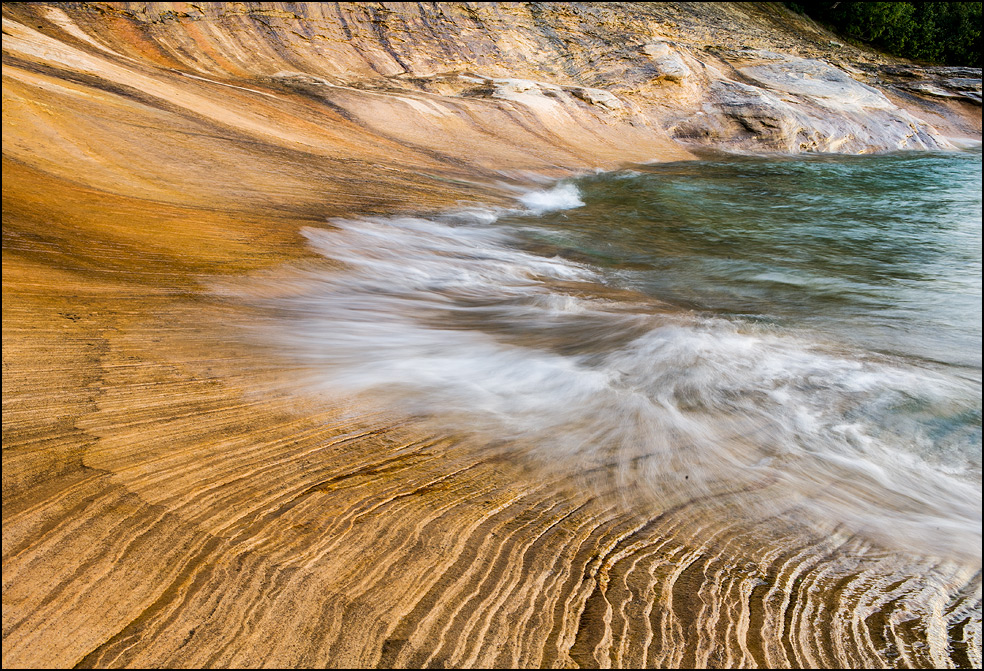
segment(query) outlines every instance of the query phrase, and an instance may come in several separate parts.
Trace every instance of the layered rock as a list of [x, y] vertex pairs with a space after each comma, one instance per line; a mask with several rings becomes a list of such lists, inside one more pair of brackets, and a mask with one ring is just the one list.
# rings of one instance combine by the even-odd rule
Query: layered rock
[[282, 391], [304, 369], [240, 337], [262, 314], [234, 297], [316, 264], [298, 231], [337, 215], [433, 211], [467, 202], [506, 202], [502, 185], [632, 162], [692, 159], [692, 146], [761, 151], [867, 151], [951, 147], [953, 137], [980, 137], [979, 71], [929, 71], [841, 45], [810, 23], [774, 5], [753, 3], [415, 4], [74, 3], [10, 5], [3, 8], [3, 666], [549, 666], [668, 665], [775, 666], [980, 665], [980, 574], [959, 563], [889, 553], [836, 529], [801, 531], [729, 519], [725, 500], [664, 510], [633, 504], [601, 468], [587, 484], [462, 436], [432, 435], [340, 400], [308, 399]]

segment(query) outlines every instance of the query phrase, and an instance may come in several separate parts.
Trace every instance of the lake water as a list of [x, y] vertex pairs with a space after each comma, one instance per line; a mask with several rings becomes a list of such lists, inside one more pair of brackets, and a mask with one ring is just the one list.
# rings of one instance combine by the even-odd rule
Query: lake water
[[517, 195], [515, 209], [471, 209], [434, 216], [336, 220], [331, 228], [306, 230], [311, 245], [340, 269], [309, 274], [302, 289], [280, 306], [290, 323], [276, 336], [318, 373], [315, 386], [334, 395], [347, 394], [448, 432], [474, 435], [495, 446], [578, 473], [606, 467], [618, 485], [655, 510], [692, 501], [726, 500], [730, 515], [787, 516], [869, 535], [876, 541], [979, 563], [981, 545], [981, 151], [911, 153], [878, 156], [720, 157], [595, 174]]

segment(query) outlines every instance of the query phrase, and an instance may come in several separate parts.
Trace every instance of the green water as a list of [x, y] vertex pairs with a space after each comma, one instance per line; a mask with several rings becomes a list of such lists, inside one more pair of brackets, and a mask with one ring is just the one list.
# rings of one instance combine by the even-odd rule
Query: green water
[[[538, 216], [535, 229], [524, 229], [528, 239], [551, 244], [559, 254], [603, 267], [610, 281], [688, 308], [733, 317], [760, 320], [788, 328], [809, 329], [876, 351], [919, 357], [945, 364], [981, 370], [981, 150], [942, 154], [912, 153], [882, 156], [860, 156], [767, 158], [726, 156], [701, 161], [646, 166], [576, 180], [585, 206]], [[522, 224], [517, 217], [506, 223]]]
[[981, 151], [849, 157], [716, 157], [593, 175], [516, 196], [521, 206], [508, 210], [478, 209], [417, 217], [364, 217], [304, 231], [315, 251], [337, 262], [275, 305], [282, 318], [275, 337], [316, 371], [316, 388], [355, 396], [441, 432], [478, 434], [489, 448], [543, 460], [577, 475], [600, 467], [658, 511], [691, 501], [726, 502], [728, 514], [837, 525], [899, 547], [981, 561]]

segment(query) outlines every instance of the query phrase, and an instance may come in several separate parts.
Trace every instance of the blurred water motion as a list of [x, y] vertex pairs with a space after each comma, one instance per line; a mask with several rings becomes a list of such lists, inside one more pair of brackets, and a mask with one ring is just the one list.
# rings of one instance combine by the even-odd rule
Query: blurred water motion
[[333, 221], [331, 228], [306, 230], [311, 245], [340, 269], [307, 274], [289, 297], [276, 301], [283, 320], [274, 339], [317, 373], [310, 386], [424, 422], [437, 431], [474, 435], [578, 478], [600, 471], [621, 494], [655, 510], [696, 502], [755, 520], [775, 516], [848, 529], [889, 545], [981, 562], [981, 160], [977, 152], [866, 157], [776, 158], [724, 157], [596, 175], [521, 196], [517, 210], [461, 212], [426, 218], [400, 217]]

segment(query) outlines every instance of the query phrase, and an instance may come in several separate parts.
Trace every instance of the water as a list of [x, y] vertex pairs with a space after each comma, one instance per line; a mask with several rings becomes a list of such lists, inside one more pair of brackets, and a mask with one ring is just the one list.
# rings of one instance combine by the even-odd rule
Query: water
[[603, 471], [635, 504], [659, 508], [698, 501], [750, 518], [781, 517], [847, 529], [886, 544], [979, 562], [981, 550], [981, 152], [798, 158], [721, 157], [594, 175], [518, 195], [515, 210], [471, 210], [437, 216], [336, 220], [331, 228], [306, 230], [311, 245], [340, 269], [309, 273], [292, 296], [277, 303], [289, 323], [275, 338], [317, 372], [313, 387], [425, 423], [436, 431], [479, 436], [490, 446], [579, 474]]

